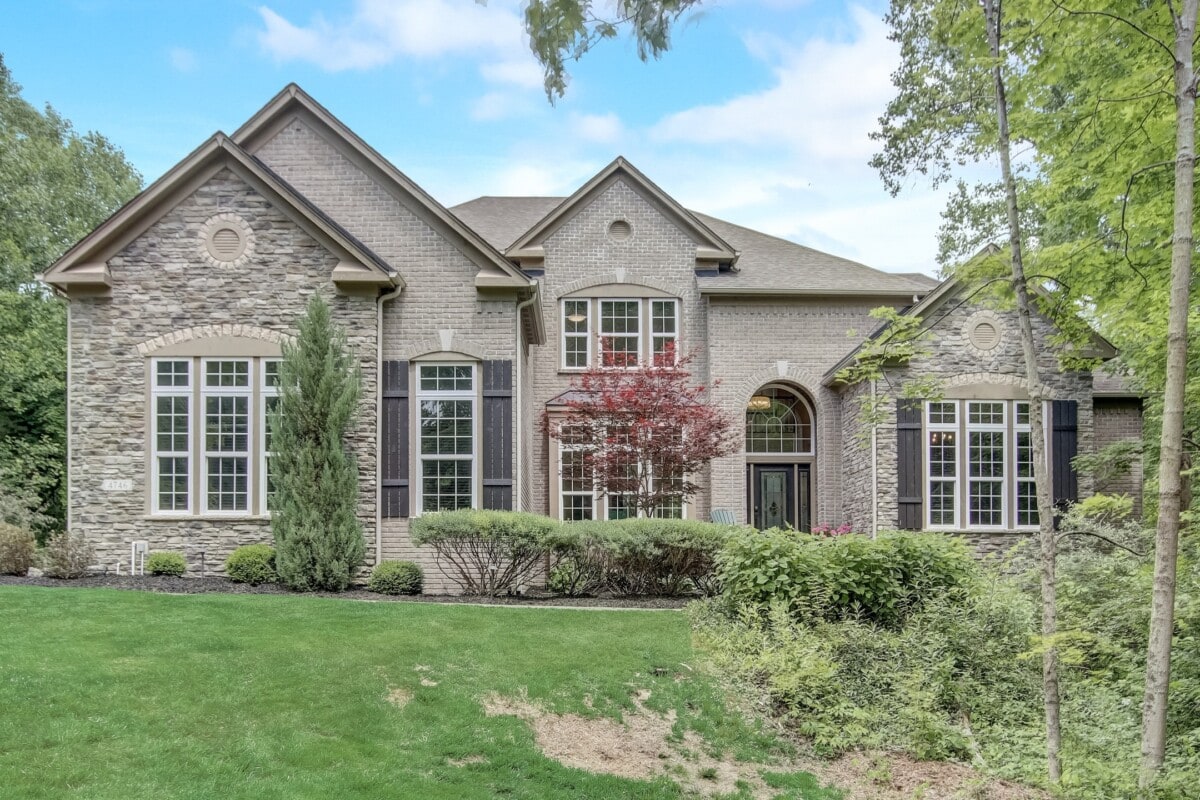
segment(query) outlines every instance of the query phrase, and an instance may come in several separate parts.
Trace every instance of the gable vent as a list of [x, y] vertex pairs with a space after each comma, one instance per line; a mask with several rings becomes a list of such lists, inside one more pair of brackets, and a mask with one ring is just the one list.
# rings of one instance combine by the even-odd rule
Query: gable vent
[[983, 321], [975, 325], [970, 334], [971, 343], [978, 349], [984, 351], [993, 349], [999, 343], [1000, 335], [996, 326], [992, 322]]
[[623, 241], [629, 239], [632, 234], [632, 228], [629, 222], [622, 219], [613, 221], [609, 226], [608, 231], [608, 236], [615, 241]]
[[228, 262], [236, 260], [241, 254], [244, 248], [244, 244], [241, 234], [233, 228], [223, 227], [214, 231], [208, 243], [208, 248], [212, 256], [218, 260]]

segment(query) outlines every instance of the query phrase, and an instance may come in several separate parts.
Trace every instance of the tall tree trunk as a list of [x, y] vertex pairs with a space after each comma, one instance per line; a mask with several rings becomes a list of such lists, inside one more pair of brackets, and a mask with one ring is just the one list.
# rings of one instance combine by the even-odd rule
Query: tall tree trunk
[[1047, 775], [1054, 784], [1061, 780], [1061, 744], [1060, 699], [1056, 650], [1052, 645], [1057, 626], [1056, 597], [1056, 539], [1053, 524], [1053, 509], [1043, 421], [1043, 392], [1032, 325], [1031, 303], [1023, 265], [1023, 250], [1015, 180], [1012, 172], [1008, 108], [1002, 69], [1003, 62], [1001, 48], [1001, 0], [982, 0], [989, 46], [993, 60], [994, 95], [998, 128], [998, 149], [1007, 204], [1012, 277], [1029, 399], [1030, 436], [1039, 520], [1040, 548], [1040, 576], [1042, 603], [1042, 634], [1046, 644], [1043, 659], [1043, 688], [1046, 729]]
[[1197, 0], [1184, 0], [1178, 15], [1172, 2], [1166, 3], [1174, 21], [1174, 79], [1177, 114], [1174, 207], [1174, 224], [1167, 340], [1168, 344], [1159, 463], [1159, 503], [1156, 535], [1153, 592], [1143, 708], [1142, 755], [1139, 783], [1144, 788], [1151, 784], [1164, 763], [1171, 656], [1182, 489], [1182, 446], [1187, 357], [1187, 332], [1193, 237], [1193, 214], [1195, 123], [1196, 93], [1193, 54], [1193, 41], [1197, 19]]

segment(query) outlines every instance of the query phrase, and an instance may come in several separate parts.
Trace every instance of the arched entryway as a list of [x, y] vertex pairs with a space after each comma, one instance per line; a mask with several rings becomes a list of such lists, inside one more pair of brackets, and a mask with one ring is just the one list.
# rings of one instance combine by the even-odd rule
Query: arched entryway
[[802, 391], [785, 383], [771, 383], [762, 387], [752, 395], [747, 404], [745, 421], [746, 492], [748, 522], [758, 528], [789, 527], [804, 531], [811, 530], [813, 472], [815, 465], [815, 422], [812, 404]]

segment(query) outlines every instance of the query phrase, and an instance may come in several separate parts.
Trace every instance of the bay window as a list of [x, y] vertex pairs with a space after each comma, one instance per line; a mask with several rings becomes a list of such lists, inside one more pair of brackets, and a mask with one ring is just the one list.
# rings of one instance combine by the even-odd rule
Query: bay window
[[[577, 521], [599, 519], [616, 520], [639, 517], [645, 515], [635, 504], [633, 495], [620, 492], [602, 492], [586, 457], [588, 446], [578, 430], [569, 425], [563, 425], [558, 436], [558, 496], [559, 518], [565, 521]], [[684, 501], [681, 493], [673, 496], [668, 495], [649, 515], [656, 518], [684, 518]], [[649, 482], [651, 492], [663, 481], [670, 485], [682, 485], [682, 479], [658, 477], [667, 471], [650, 466]], [[628, 474], [632, 478], [634, 466]]]

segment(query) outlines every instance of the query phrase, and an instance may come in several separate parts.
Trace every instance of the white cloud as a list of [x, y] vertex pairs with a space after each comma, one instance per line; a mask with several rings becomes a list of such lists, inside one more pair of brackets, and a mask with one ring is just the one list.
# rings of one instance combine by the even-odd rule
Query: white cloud
[[624, 133], [624, 128], [619, 117], [612, 112], [604, 114], [590, 114], [572, 113], [569, 119], [572, 134], [579, 140], [601, 144], [613, 144], [620, 140]]
[[853, 7], [851, 14], [855, 29], [853, 39], [844, 42], [814, 37], [796, 46], [765, 36], [750, 37], [744, 42], [754, 56], [774, 63], [775, 85], [763, 91], [739, 96], [720, 104], [700, 106], [669, 115], [655, 126], [651, 133], [660, 140], [709, 144], [728, 143], [753, 146], [782, 145], [814, 157], [863, 161], [875, 150], [868, 135], [892, 93], [890, 75], [898, 61], [897, 45], [887, 40], [887, 27], [881, 19], [860, 7]]
[[189, 49], [181, 47], [171, 47], [168, 52], [168, 58], [172, 68], [179, 72], [186, 73], [194, 72], [198, 66], [198, 60], [195, 52]]
[[458, 0], [356, 0], [349, 16], [333, 21], [318, 13], [305, 24], [296, 24], [265, 5], [258, 9], [264, 28], [258, 32], [258, 42], [265, 52], [280, 61], [305, 61], [331, 72], [374, 69], [404, 57], [424, 61], [450, 57], [478, 59], [482, 77], [489, 82], [533, 89], [541, 86], [541, 73], [525, 41], [524, 27], [514, 2], [494, 2], [486, 5]]
[[486, 93], [478, 98], [471, 104], [470, 113], [471, 119], [481, 122], [491, 122], [510, 118], [519, 113], [519, 102], [508, 93], [495, 91]]

